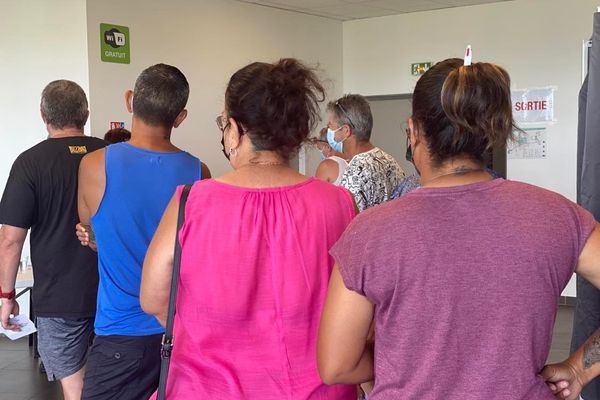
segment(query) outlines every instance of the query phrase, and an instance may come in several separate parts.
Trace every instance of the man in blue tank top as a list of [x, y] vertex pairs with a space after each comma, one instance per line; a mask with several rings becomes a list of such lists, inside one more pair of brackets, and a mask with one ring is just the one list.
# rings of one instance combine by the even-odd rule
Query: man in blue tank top
[[109, 399], [130, 400], [148, 399], [157, 387], [160, 367], [160, 346], [163, 328], [154, 317], [144, 313], [140, 305], [139, 294], [143, 261], [148, 247], [165, 209], [177, 186], [210, 177], [209, 169], [196, 158], [174, 146], [170, 140], [172, 128], [177, 128], [187, 116], [185, 108], [189, 93], [189, 85], [184, 75], [175, 67], [159, 64], [145, 69], [136, 80], [134, 91], [127, 91], [125, 95], [127, 110], [133, 113], [131, 139], [127, 142], [114, 144], [86, 156], [81, 162], [79, 181], [79, 215], [82, 226], [92, 225], [90, 245], [98, 250], [99, 283], [95, 329], [96, 337], [90, 351], [84, 379], [83, 399]]

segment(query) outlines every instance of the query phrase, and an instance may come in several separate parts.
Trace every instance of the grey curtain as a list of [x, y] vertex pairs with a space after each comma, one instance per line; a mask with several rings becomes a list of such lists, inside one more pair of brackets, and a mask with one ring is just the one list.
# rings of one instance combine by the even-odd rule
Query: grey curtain
[[[590, 52], [588, 75], [585, 80], [579, 95], [578, 148], [577, 167], [577, 199], [578, 203], [593, 214], [596, 220], [600, 220], [600, 13], [594, 13], [594, 27], [592, 39], [592, 48]], [[571, 345], [571, 351], [576, 351], [594, 331], [600, 327], [600, 291], [578, 275], [577, 280], [577, 297]], [[597, 378], [584, 388], [581, 396], [586, 400], [600, 400], [600, 378]]]

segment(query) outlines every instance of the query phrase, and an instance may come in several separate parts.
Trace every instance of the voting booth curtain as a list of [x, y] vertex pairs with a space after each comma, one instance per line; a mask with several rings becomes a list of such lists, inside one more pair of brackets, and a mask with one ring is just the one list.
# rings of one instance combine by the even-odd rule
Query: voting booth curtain
[[[588, 54], [588, 72], [579, 95], [578, 147], [577, 164], [577, 202], [593, 214], [596, 220], [600, 220], [600, 13], [594, 13], [592, 46]], [[582, 345], [585, 341], [596, 329], [600, 328], [600, 291], [578, 275], [577, 280], [577, 297], [571, 346], [572, 352]], [[582, 398], [586, 400], [600, 400], [600, 378], [596, 378], [582, 391]]]

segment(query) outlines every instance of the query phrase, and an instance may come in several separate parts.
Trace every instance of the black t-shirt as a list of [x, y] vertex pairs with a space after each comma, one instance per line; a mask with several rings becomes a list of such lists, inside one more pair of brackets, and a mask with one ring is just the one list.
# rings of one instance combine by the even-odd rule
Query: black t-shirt
[[87, 247], [82, 247], [75, 235], [75, 226], [79, 220], [77, 206], [78, 171], [81, 159], [88, 153], [104, 147], [106, 143], [98, 138], [83, 136], [73, 136], [46, 140], [19, 155], [12, 167], [0, 204], [0, 223], [26, 229], [31, 228], [30, 244], [34, 278], [33, 297], [33, 305], [36, 315], [42, 317], [81, 318], [95, 316], [98, 281], [97, 254]]

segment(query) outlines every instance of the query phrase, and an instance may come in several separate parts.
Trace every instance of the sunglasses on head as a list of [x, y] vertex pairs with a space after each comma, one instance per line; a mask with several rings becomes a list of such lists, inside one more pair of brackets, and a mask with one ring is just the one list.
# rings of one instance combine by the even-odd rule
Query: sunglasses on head
[[344, 116], [348, 121], [351, 127], [352, 125], [353, 129], [355, 127], [349, 115], [345, 109], [340, 103], [339, 101], [336, 101], [335, 104], [340, 110]]

